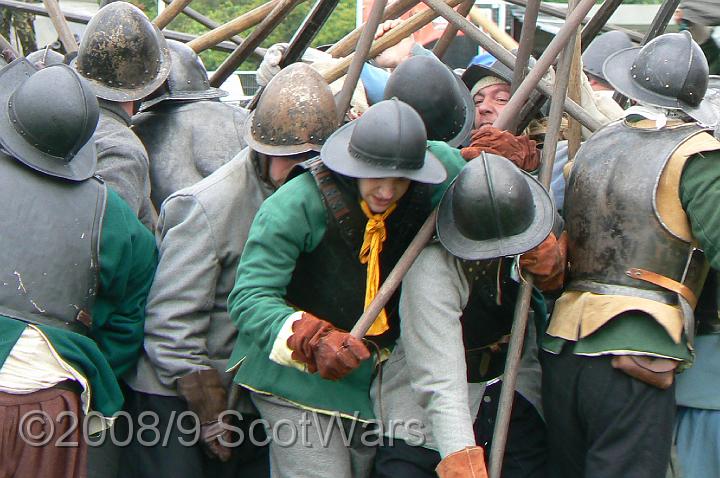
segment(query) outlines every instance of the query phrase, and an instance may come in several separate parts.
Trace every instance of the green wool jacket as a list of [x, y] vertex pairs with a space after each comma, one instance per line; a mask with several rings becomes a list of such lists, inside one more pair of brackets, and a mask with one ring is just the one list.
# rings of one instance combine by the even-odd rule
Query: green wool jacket
[[[321, 242], [325, 234], [328, 216], [319, 191], [311, 174], [302, 174], [287, 183], [264, 202], [253, 222], [238, 268], [236, 282], [228, 301], [228, 311], [239, 331], [237, 342], [229, 363], [230, 370], [236, 370], [235, 382], [253, 391], [271, 394], [285, 399], [303, 408], [326, 413], [337, 413], [352, 419], [369, 420], [374, 418], [369, 393], [374, 365], [371, 360], [364, 361], [360, 367], [341, 380], [331, 381], [323, 379], [317, 374], [311, 374], [271, 361], [269, 357], [275, 340], [288, 317], [296, 311], [284, 301], [285, 293], [300, 254], [312, 252]], [[465, 164], [458, 150], [439, 142], [429, 142], [429, 149], [443, 162], [448, 174], [447, 181], [433, 188], [432, 205], [437, 205], [444, 192]]]
[[[689, 159], [683, 171], [680, 186], [680, 197], [682, 205], [689, 219], [693, 235], [700, 245], [713, 269], [720, 270], [720, 185], [720, 150], [695, 155]], [[592, 334], [574, 343], [574, 354], [597, 355], [614, 351], [625, 350], [675, 358], [688, 362], [692, 362], [692, 356], [685, 338], [676, 344], [663, 328], [653, 319], [643, 314], [634, 314], [630, 312], [621, 315], [623, 320], [612, 320]], [[543, 338], [543, 348], [554, 353], [560, 352], [567, 341], [546, 334]]]
[[[157, 262], [157, 252], [152, 234], [139, 221], [129, 207], [115, 192], [108, 188], [107, 200], [100, 237], [100, 263], [99, 286], [92, 313], [92, 329], [88, 337], [50, 326], [37, 326], [50, 341], [52, 346], [64, 360], [83, 375], [89, 381], [91, 409], [109, 417], [122, 408], [123, 398], [117, 379], [134, 366], [141, 352], [143, 340], [145, 302], [152, 282]], [[0, 316], [0, 368], [28, 324], [18, 320]]]

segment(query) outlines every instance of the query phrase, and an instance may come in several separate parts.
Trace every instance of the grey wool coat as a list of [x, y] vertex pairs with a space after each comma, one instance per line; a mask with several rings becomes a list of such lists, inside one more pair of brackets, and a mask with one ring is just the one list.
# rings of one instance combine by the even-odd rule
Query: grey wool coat
[[130, 116], [116, 103], [100, 100], [100, 118], [93, 137], [97, 151], [97, 174], [103, 178], [107, 185], [117, 192], [125, 201], [146, 227], [153, 231], [157, 218], [157, 214], [150, 201], [149, 161], [146, 150], [140, 140], [130, 129]]
[[229, 385], [231, 376], [224, 372], [238, 333], [227, 312], [227, 298], [234, 285], [237, 266], [254, 217], [262, 202], [273, 192], [273, 188], [261, 179], [258, 173], [256, 154], [247, 147], [229, 162], [196, 184], [173, 194], [163, 203], [156, 232], [156, 240], [159, 252], [159, 263], [149, 295], [146, 310], [144, 351], [134, 375], [125, 378], [134, 391], [175, 397], [177, 379], [195, 371], [212, 368], [217, 369]]
[[248, 114], [246, 110], [217, 101], [208, 100], [194, 101], [171, 101], [167, 100], [134, 117], [132, 129], [144, 144], [150, 159], [151, 200], [158, 210], [163, 201], [171, 194], [183, 188], [188, 187], [206, 177], [236, 156], [246, 146], [243, 136], [243, 128]]
[[[460, 317], [470, 295], [469, 285], [459, 260], [446, 251], [440, 243], [431, 243], [422, 251], [403, 280], [400, 303], [401, 335], [395, 348], [383, 367], [382, 381], [378, 375], [371, 390], [376, 416], [382, 419], [384, 435], [436, 450], [444, 457], [465, 447], [476, 445], [472, 427], [484, 393], [486, 383], [468, 383]], [[540, 368], [537, 356], [537, 345], [531, 319], [526, 338], [516, 389], [539, 410], [540, 398]]]

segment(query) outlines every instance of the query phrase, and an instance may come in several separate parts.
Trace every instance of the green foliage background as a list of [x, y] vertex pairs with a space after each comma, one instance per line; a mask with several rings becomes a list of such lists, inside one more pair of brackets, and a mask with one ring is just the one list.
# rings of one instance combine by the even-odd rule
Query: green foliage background
[[[335, 42], [354, 29], [356, 5], [355, 0], [341, 0], [336, 8], [313, 42], [313, 46], [321, 45]], [[219, 23], [225, 23], [258, 6], [264, 4], [268, 0], [195, 0], [189, 6]], [[316, 0], [307, 0], [292, 11], [288, 16], [260, 46], [267, 47], [278, 42], [288, 42]], [[166, 28], [196, 35], [206, 33], [207, 29], [193, 20], [181, 14]], [[208, 70], [215, 70], [226, 57], [228, 53], [209, 51], [200, 54]], [[129, 0], [145, 11], [149, 18], [154, 18], [157, 14], [157, 4], [155, 0]], [[252, 56], [238, 68], [242, 70], [254, 70], [259, 63], [259, 58]], [[245, 37], [253, 30], [248, 30], [240, 35]]]

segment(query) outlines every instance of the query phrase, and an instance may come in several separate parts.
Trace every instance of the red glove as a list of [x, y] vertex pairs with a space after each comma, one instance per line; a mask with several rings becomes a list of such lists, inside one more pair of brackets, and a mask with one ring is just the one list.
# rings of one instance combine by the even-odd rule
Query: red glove
[[526, 271], [532, 273], [535, 277], [535, 284], [541, 291], [552, 291], [560, 289], [563, 285], [567, 256], [567, 235], [564, 231], [558, 240], [553, 232], [539, 245], [533, 249], [521, 255], [520, 260], [520, 266]]
[[474, 130], [470, 146], [462, 149], [460, 154], [468, 161], [477, 157], [484, 151], [491, 154], [496, 154], [506, 158], [525, 171], [534, 171], [540, 166], [540, 154], [536, 147], [536, 142], [530, 139], [527, 135], [516, 136], [509, 132], [498, 129], [490, 125], [486, 125]]
[[307, 312], [303, 312], [302, 317], [292, 324], [293, 335], [288, 338], [287, 345], [293, 351], [292, 358], [306, 364], [310, 373], [320, 372], [321, 377], [332, 380], [340, 379], [359, 366], [360, 362], [369, 358], [371, 354], [362, 341], [336, 328], [328, 322], [320, 319]]

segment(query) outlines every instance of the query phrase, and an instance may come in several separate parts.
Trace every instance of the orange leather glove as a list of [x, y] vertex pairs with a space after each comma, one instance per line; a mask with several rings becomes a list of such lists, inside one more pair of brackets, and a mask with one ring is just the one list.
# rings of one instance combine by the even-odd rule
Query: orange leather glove
[[472, 446], [453, 453], [445, 457], [436, 468], [436, 472], [439, 478], [487, 478], [488, 476], [484, 458], [484, 452], [482, 448], [478, 446]]
[[321, 377], [331, 380], [339, 380], [358, 367], [361, 361], [368, 359], [371, 355], [364, 343], [350, 334], [334, 328], [325, 334], [314, 338], [311, 342], [317, 369]]
[[310, 341], [316, 336], [323, 335], [334, 328], [329, 322], [322, 320], [307, 312], [303, 312], [301, 318], [292, 324], [293, 335], [288, 338], [287, 345], [293, 351], [291, 355], [292, 359], [306, 364], [310, 373], [318, 372], [313, 355], [313, 350], [310, 346]]
[[345, 332], [338, 329], [328, 322], [318, 318], [308, 312], [303, 312], [302, 317], [292, 324], [293, 335], [288, 338], [287, 345], [293, 351], [292, 358], [306, 364], [310, 373], [318, 372], [324, 379], [339, 380], [359, 366], [360, 362], [370, 357], [370, 352], [362, 341]]
[[484, 151], [491, 154], [496, 154], [506, 158], [525, 171], [534, 171], [540, 166], [540, 154], [536, 146], [536, 142], [525, 135], [516, 136], [509, 132], [498, 129], [490, 125], [486, 125], [476, 129], [473, 133], [470, 146], [462, 149], [460, 154], [468, 161], [477, 157]]
[[558, 240], [553, 232], [539, 245], [535, 248], [521, 255], [520, 260], [520, 265], [522, 269], [535, 275], [535, 284], [541, 291], [552, 291], [560, 289], [563, 285], [567, 256], [567, 233], [563, 232]]

